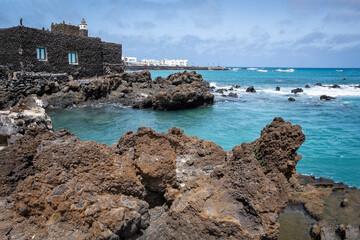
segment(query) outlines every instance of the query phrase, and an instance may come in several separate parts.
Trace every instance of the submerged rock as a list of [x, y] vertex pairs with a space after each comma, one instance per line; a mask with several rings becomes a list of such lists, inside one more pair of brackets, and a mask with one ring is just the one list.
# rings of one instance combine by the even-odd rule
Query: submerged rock
[[224, 89], [218, 89], [214, 92], [223, 94], [224, 93]]
[[276, 91], [280, 91], [280, 87], [277, 86], [276, 89]]
[[314, 85], [319, 86], [324, 86], [320, 83], [317, 83]]
[[289, 96], [288, 101], [296, 101], [295, 98], [291, 97], [290, 98]]
[[326, 100], [327, 101], [332, 100], [337, 98], [325, 95], [321, 95], [320, 98], [320, 100]]
[[331, 88], [342, 88], [338, 85], [336, 84], [331, 86], [329, 87]]
[[297, 88], [292, 90], [291, 89], [291, 93], [298, 94], [296, 93], [303, 92], [303, 89], [299, 88]]
[[255, 93], [256, 93], [256, 91], [253, 86], [251, 86], [247, 88], [246, 91], [246, 92]]
[[306, 86], [305, 84], [305, 88], [309, 88], [311, 87], [307, 84]]
[[230, 92], [228, 96], [234, 98], [238, 98], [238, 97], [237, 93]]

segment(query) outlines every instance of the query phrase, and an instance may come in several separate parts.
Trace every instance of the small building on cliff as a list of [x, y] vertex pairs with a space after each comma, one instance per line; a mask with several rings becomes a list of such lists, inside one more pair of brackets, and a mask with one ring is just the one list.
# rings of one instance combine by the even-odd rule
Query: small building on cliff
[[121, 72], [124, 68], [122, 58], [122, 44], [104, 42], [98, 37], [88, 37], [88, 33], [87, 24], [83, 18], [80, 25], [76, 26], [71, 25], [64, 22], [59, 24], [51, 24], [51, 31], [43, 29], [42, 30], [33, 28], [25, 27], [21, 24], [15, 27], [0, 29], [0, 65], [7, 66], [12, 72], [21, 71], [59, 73], [68, 73], [76, 78], [85, 77], [89, 77], [106, 74], [110, 72]]

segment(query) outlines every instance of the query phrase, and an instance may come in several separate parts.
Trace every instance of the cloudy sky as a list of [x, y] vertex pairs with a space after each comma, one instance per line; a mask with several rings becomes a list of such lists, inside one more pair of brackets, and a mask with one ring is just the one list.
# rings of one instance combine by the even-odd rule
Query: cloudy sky
[[191, 65], [197, 65], [300, 67], [360, 67], [360, 0], [200, 0], [56, 0], [0, 0], [0, 29], [18, 25], [21, 17], [25, 26], [40, 28], [50, 28], [51, 22], [65, 22], [78, 25], [83, 17], [88, 23], [89, 35], [101, 37], [105, 41], [123, 43], [123, 55], [141, 58], [170, 59], [175, 58], [188, 59]]

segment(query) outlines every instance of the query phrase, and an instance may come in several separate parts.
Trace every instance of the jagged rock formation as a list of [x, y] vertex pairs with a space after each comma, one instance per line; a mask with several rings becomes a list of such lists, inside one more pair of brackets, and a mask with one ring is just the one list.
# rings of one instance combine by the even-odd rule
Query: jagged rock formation
[[[166, 133], [157, 133], [152, 128], [140, 127], [137, 132], [128, 131], [111, 147], [91, 141], [84, 142], [64, 130], [55, 133], [44, 128], [29, 128], [23, 137], [0, 152], [0, 166], [2, 170], [0, 176], [0, 235], [10, 239], [57, 239], [60, 235], [64, 239], [277, 239], [281, 227], [277, 221], [279, 213], [290, 204], [302, 204], [318, 221], [314, 226], [311, 234], [322, 237], [330, 233], [328, 219], [336, 217], [331, 215], [327, 218], [329, 189], [317, 188], [318, 181], [305, 181], [295, 174], [296, 163], [301, 158], [296, 152], [305, 139], [300, 126], [294, 125], [280, 118], [276, 118], [262, 130], [260, 138], [251, 143], [243, 143], [226, 152], [216, 144], [187, 135], [179, 128], [172, 128]], [[353, 193], [348, 189], [346, 199], [338, 196], [339, 207], [348, 212], [347, 219], [353, 219], [356, 214], [356, 198], [359, 191]], [[341, 227], [335, 229], [348, 236], [357, 236], [356, 225], [338, 218]]]
[[32, 128], [40, 127], [49, 130], [53, 128], [50, 117], [46, 114], [44, 109], [42, 107], [42, 102], [35, 97], [31, 96], [25, 99], [21, 99], [19, 103], [14, 108], [10, 110], [0, 111], [0, 146], [5, 146], [9, 144], [14, 143], [17, 139], [21, 138], [27, 129]]
[[190, 108], [201, 106], [209, 105], [213, 103], [215, 97], [211, 94], [209, 83], [204, 80], [201, 75], [194, 72], [190, 72], [176, 73], [169, 76], [165, 79], [159, 78], [152, 82], [150, 71], [143, 71], [141, 72], [113, 74], [90, 79], [74, 80], [69, 75], [53, 74], [17, 74], [16, 78], [12, 80], [1, 80], [0, 88], [1, 94], [5, 96], [0, 102], [0, 108], [10, 107], [15, 105], [22, 99], [32, 94], [36, 94], [44, 103], [46, 108], [63, 108], [70, 107], [74, 105], [85, 105], [101, 103], [116, 103], [135, 108], [152, 108], [156, 110], [170, 110]]

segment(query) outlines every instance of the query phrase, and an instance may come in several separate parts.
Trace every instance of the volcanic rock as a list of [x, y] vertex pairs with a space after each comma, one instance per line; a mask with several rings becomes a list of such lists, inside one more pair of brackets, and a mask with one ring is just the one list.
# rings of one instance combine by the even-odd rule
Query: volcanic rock
[[309, 88], [311, 87], [307, 84], [306, 86], [305, 84], [305, 88]]
[[224, 93], [224, 89], [218, 89], [214, 92], [223, 94]]
[[320, 100], [326, 100], [327, 101], [332, 100], [337, 98], [325, 95], [321, 95], [320, 98]]
[[213, 104], [214, 99], [214, 95], [210, 91], [210, 87], [209, 83], [202, 79], [202, 76], [193, 71], [189, 72], [185, 71], [184, 73], [176, 73], [171, 75], [167, 77], [165, 81], [161, 86], [161, 91], [153, 94], [152, 99], [152, 108], [155, 110], [170, 110], [191, 108]]
[[[300, 126], [289, 123], [280, 118], [276, 118], [262, 130], [260, 138], [251, 143], [244, 143], [227, 152], [213, 142], [201, 140], [194, 136], [187, 136], [180, 128], [172, 128], [166, 133], [159, 133], [150, 128], [140, 127], [137, 132], [127, 131], [111, 147], [91, 141], [84, 142], [67, 131], [54, 132], [38, 127], [26, 130], [25, 135], [13, 144], [1, 150], [0, 163], [3, 170], [0, 175], [0, 235], [10, 239], [56, 239], [60, 236], [65, 239], [277, 239], [280, 229], [277, 219], [282, 209], [291, 204], [302, 204], [308, 213], [318, 221], [311, 232], [316, 236], [334, 236], [337, 231], [348, 238], [358, 238], [358, 210], [360, 191], [332, 181], [294, 174], [297, 161], [302, 157], [295, 152], [306, 139]], [[345, 208], [340, 206], [348, 198]]]
[[[262, 131], [261, 138], [252, 143], [234, 147], [229, 156], [224, 166], [214, 170], [210, 176], [200, 176], [187, 182], [177, 195], [168, 212], [165, 212], [145, 230], [142, 239], [156, 238], [171, 239], [177, 239], [187, 237], [197, 239], [218, 239], [224, 237], [235, 239], [276, 239], [280, 227], [276, 221], [277, 215], [289, 200], [287, 191], [289, 187], [286, 176], [291, 176], [298, 158], [295, 151], [305, 139], [300, 127], [286, 122], [280, 118], [276, 119]], [[286, 139], [283, 145], [279, 142]], [[249, 181], [249, 179], [256, 179], [256, 181]], [[186, 222], [185, 219], [192, 219]]]
[[63, 108], [75, 106], [85, 106], [94, 104], [111, 103], [120, 104], [137, 108], [152, 108], [156, 110], [170, 110], [191, 108], [213, 104], [214, 97], [211, 93], [209, 83], [204, 80], [201, 75], [194, 72], [186, 72], [173, 74], [164, 79], [160, 77], [152, 81], [150, 72], [146, 70], [141, 72], [112, 74], [88, 79], [81, 79], [75, 80], [70, 76], [65, 76], [53, 74], [36, 74], [32, 73], [20, 74], [16, 74], [17, 78], [0, 81], [0, 89], [5, 89], [1, 92], [0, 109], [13, 106], [22, 99], [32, 94], [36, 94], [42, 101], [47, 103], [47, 108]]
[[293, 101], [291, 102], [296, 101], [295, 98], [291, 97], [290, 97], [289, 96], [288, 101]]
[[336, 84], [331, 86], [329, 87], [331, 88], [342, 88], [338, 85]]
[[247, 88], [246, 92], [255, 93], [256, 93], [256, 91], [253, 86], [251, 86]]
[[230, 97], [237, 98], [238, 98], [238, 97], [237, 93], [230, 92], [228, 96]]
[[299, 88], [297, 88], [292, 90], [291, 89], [291, 93], [298, 94], [296, 93], [303, 92], [303, 89]]
[[319, 86], [324, 86], [320, 83], [317, 83], [314, 85]]
[[280, 91], [280, 87], [277, 86], [276, 89], [276, 91]]
[[36, 98], [36, 96], [31, 96], [24, 99], [20, 99], [19, 103], [15, 107], [10, 110], [0, 111], [0, 144], [5, 146], [13, 143], [20, 138], [21, 138], [27, 129], [32, 128], [40, 127], [48, 130], [52, 130], [53, 126], [49, 117], [45, 112], [45, 111], [42, 107], [43, 103]]

